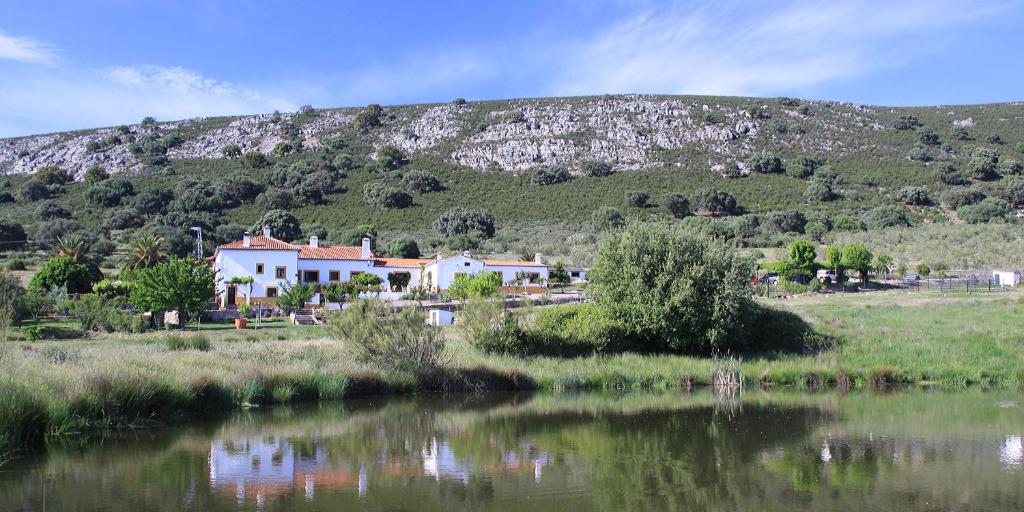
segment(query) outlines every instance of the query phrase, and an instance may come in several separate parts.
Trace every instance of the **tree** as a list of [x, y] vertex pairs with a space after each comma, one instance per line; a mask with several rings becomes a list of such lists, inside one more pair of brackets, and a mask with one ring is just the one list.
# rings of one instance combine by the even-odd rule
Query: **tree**
[[351, 278], [350, 281], [358, 293], [365, 293], [369, 292], [380, 293], [380, 287], [383, 283], [383, 280], [375, 274], [367, 272], [363, 272], [356, 275]]
[[489, 213], [485, 211], [470, 210], [463, 208], [456, 207], [444, 213], [432, 223], [432, 227], [440, 236], [449, 237], [476, 232], [487, 238], [492, 237], [495, 232], [494, 217]]
[[950, 135], [952, 139], [964, 141], [963, 140], [970, 140], [970, 135], [968, 131], [965, 127], [961, 126], [953, 126], [950, 130]]
[[300, 282], [293, 284], [283, 280], [280, 285], [282, 291], [277, 297], [275, 302], [277, 306], [289, 313], [294, 310], [305, 308], [316, 292], [315, 288], [309, 284]]
[[227, 144], [221, 148], [221, 153], [224, 158], [233, 159], [242, 156], [242, 151], [239, 145], [235, 144]]
[[76, 262], [82, 263], [86, 262], [87, 250], [87, 245], [80, 235], [76, 233], [71, 234], [63, 237], [58, 237], [55, 249], [57, 255], [67, 257]]
[[300, 224], [297, 218], [289, 212], [282, 210], [272, 210], [265, 213], [257, 223], [252, 228], [252, 232], [261, 232], [263, 227], [270, 227], [272, 236], [285, 241], [297, 240], [302, 238], [302, 232]]
[[117, 206], [126, 197], [131, 196], [134, 192], [134, 187], [130, 181], [122, 178], [116, 179], [109, 179], [88, 188], [85, 193], [85, 200], [92, 205], [102, 207], [108, 207]]
[[998, 164], [998, 153], [993, 150], [986, 148], [975, 148], [967, 165], [968, 172], [971, 177], [980, 180], [989, 180], [998, 178], [997, 166]]
[[399, 258], [419, 258], [421, 254], [415, 239], [408, 236], [403, 236], [389, 241], [386, 247], [386, 251], [389, 256]]
[[785, 174], [792, 177], [803, 179], [812, 176], [817, 168], [821, 165], [820, 161], [812, 157], [801, 155], [789, 161], [786, 166], [785, 170]]
[[352, 228], [343, 228], [332, 232], [330, 239], [339, 244], [353, 246], [360, 246], [363, 238], [370, 238], [371, 249], [375, 249], [378, 232], [375, 226], [371, 225], [360, 225]]
[[263, 168], [269, 166], [271, 162], [265, 155], [255, 150], [252, 150], [247, 152], [242, 156], [241, 161], [243, 165], [254, 170]]
[[937, 172], [937, 178], [939, 182], [948, 185], [963, 185], [968, 183], [968, 181], [956, 167], [950, 164], [942, 165]]
[[570, 277], [568, 273], [561, 262], [556, 262], [549, 273], [548, 281], [553, 284], [556, 284], [561, 288], [570, 283]]
[[746, 339], [742, 335], [743, 319], [752, 306], [748, 280], [753, 271], [752, 261], [741, 257], [718, 241], [674, 226], [657, 223], [631, 225], [606, 236], [599, 249], [596, 264], [590, 273], [591, 287], [596, 304], [608, 317], [620, 322], [633, 338], [639, 340], [648, 349], [695, 353], [722, 353], [739, 348]]
[[783, 165], [782, 160], [773, 153], [769, 152], [763, 152], [748, 159], [747, 164], [747, 168], [752, 172], [761, 174], [774, 173], [779, 173], [783, 172]]
[[406, 161], [406, 156], [398, 147], [391, 145], [385, 145], [378, 150], [376, 154], [376, 160], [380, 169], [385, 170], [395, 170], [402, 166]]
[[86, 293], [90, 291], [95, 273], [84, 263], [78, 262], [66, 256], [57, 255], [51, 258], [39, 269], [29, 282], [29, 289], [45, 292], [56, 286], [64, 286], [71, 293]]
[[37, 169], [33, 178], [47, 185], [66, 185], [74, 182], [74, 175], [70, 172], [62, 168], [54, 166], [46, 166]]
[[130, 241], [127, 248], [127, 252], [124, 257], [123, 262], [124, 268], [131, 269], [135, 269], [150, 268], [166, 260], [166, 255], [164, 252], [164, 238], [150, 234], [146, 234]]
[[965, 222], [971, 224], [989, 223], [990, 219], [1004, 217], [1013, 210], [1007, 202], [997, 198], [989, 197], [976, 204], [968, 205], [960, 207], [956, 211], [958, 217]]
[[613, 207], [604, 206], [594, 210], [591, 216], [591, 223], [595, 229], [602, 231], [622, 227], [625, 222], [623, 217], [620, 211]]
[[364, 201], [368, 204], [382, 210], [394, 208], [405, 208], [412, 205], [413, 199], [409, 194], [382, 181], [374, 181], [365, 184], [363, 190]]
[[915, 186], [907, 186], [900, 189], [896, 192], [896, 198], [908, 205], [925, 205], [931, 203], [928, 195], [924, 188]]
[[407, 191], [411, 193], [426, 193], [444, 190], [444, 187], [438, 179], [432, 174], [426, 171], [418, 170], [415, 170], [405, 173], [402, 179], [402, 187]]
[[381, 118], [383, 115], [383, 108], [377, 104], [370, 104], [356, 115], [353, 121], [353, 127], [357, 130], [362, 131], [366, 131], [381, 124]]
[[404, 289], [409, 283], [411, 279], [411, 275], [407, 272], [389, 272], [387, 279], [390, 289], [399, 291]]
[[26, 314], [25, 301], [26, 290], [21, 285], [20, 279], [5, 270], [0, 271], [0, 342], [6, 343], [8, 340], [10, 328], [14, 322]]
[[37, 179], [33, 178], [24, 182], [19, 189], [17, 193], [18, 200], [24, 202], [32, 202], [51, 197], [51, 189], [44, 183]]
[[717, 189], [712, 187], [703, 187], [695, 190], [691, 203], [698, 211], [708, 215], [715, 216], [731, 215], [736, 212], [736, 201], [734, 197], [726, 192]]
[[287, 155], [293, 153], [297, 151], [295, 146], [291, 142], [285, 141], [281, 141], [274, 145], [272, 150], [272, 154], [276, 156], [282, 156]]
[[867, 284], [868, 274], [872, 268], [872, 260], [873, 256], [863, 243], [851, 243], [843, 248], [842, 255], [842, 266], [849, 269], [857, 271], [860, 275], [862, 283]]
[[922, 262], [916, 266], [916, 270], [917, 274], [923, 277], [927, 278], [931, 273], [931, 268], [926, 264]]
[[1024, 165], [1013, 159], [1000, 159], [997, 168], [998, 173], [1003, 176], [1021, 175], [1024, 170]]
[[22, 248], [27, 242], [27, 236], [24, 227], [19, 223], [5, 219], [0, 219], [0, 252]]
[[500, 273], [494, 272], [483, 272], [478, 274], [470, 276], [462, 274], [456, 276], [448, 291], [453, 296], [461, 299], [480, 298], [487, 298], [495, 296], [501, 288], [502, 284], [502, 278]]
[[817, 256], [815, 245], [811, 242], [806, 240], [795, 240], [789, 245], [788, 252], [789, 258], [794, 267], [803, 270], [812, 275], [817, 265], [815, 261]]
[[963, 206], [978, 203], [986, 198], [985, 194], [978, 190], [958, 187], [950, 189], [944, 192], [941, 197], [941, 203], [947, 208], [955, 210]]
[[614, 174], [614, 170], [611, 164], [601, 161], [585, 161], [581, 167], [582, 172], [585, 176], [596, 177], [602, 177]]
[[922, 127], [917, 130], [917, 134], [920, 142], [924, 144], [933, 146], [939, 144], [940, 140], [938, 135], [932, 128], [928, 127]]
[[570, 174], [564, 167], [544, 167], [537, 169], [531, 179], [531, 183], [538, 185], [551, 185], [568, 181], [572, 178]]
[[893, 258], [890, 255], [881, 253], [876, 255], [872, 264], [872, 267], [875, 273], [882, 276], [888, 276], [893, 262]]
[[198, 262], [188, 258], [171, 257], [169, 260], [141, 270], [136, 275], [134, 287], [130, 295], [131, 304], [143, 311], [178, 311], [181, 327], [184, 328], [188, 320], [202, 311], [205, 306], [215, 297], [214, 284], [215, 274], [211, 266], [205, 262]]
[[86, 184], [91, 185], [95, 185], [111, 177], [110, 175], [102, 166], [96, 165], [92, 165], [85, 170], [83, 178]]
[[148, 215], [160, 213], [173, 199], [173, 192], [159, 187], [154, 187], [143, 190], [137, 195], [133, 199], [132, 205], [139, 213]]
[[649, 193], [642, 191], [626, 191], [625, 196], [626, 204], [631, 207], [638, 208], [644, 208], [646, 207], [650, 197]]
[[41, 220], [66, 219], [71, 218], [71, 212], [53, 200], [47, 200], [40, 203], [36, 210], [37, 217]]
[[895, 205], [884, 205], [874, 208], [868, 215], [867, 224], [870, 229], [880, 229], [888, 227], [900, 227], [909, 226], [910, 222], [905, 209]]
[[839, 245], [829, 245], [826, 249], [825, 262], [829, 269], [833, 270], [839, 281], [841, 281], [844, 274], [843, 261], [843, 247]]
[[681, 219], [686, 217], [691, 214], [689, 201], [683, 194], [677, 193], [667, 193], [662, 197], [660, 205], [671, 213], [674, 218]]

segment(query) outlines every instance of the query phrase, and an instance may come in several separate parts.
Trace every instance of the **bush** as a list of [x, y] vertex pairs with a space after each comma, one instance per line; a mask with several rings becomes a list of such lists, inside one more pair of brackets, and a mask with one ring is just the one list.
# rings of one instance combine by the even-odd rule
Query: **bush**
[[19, 223], [5, 219], [0, 219], [0, 246], [0, 250], [6, 251], [23, 247], [27, 241], [27, 236], [24, 227]]
[[239, 145], [235, 144], [227, 144], [221, 148], [221, 153], [224, 158], [232, 159], [242, 156], [242, 151]]
[[101, 166], [97, 165], [93, 165], [88, 167], [84, 173], [84, 182], [90, 185], [95, 185], [111, 177], [110, 174]]
[[963, 206], [975, 204], [981, 201], [986, 197], [985, 194], [977, 190], [959, 187], [949, 189], [943, 193], [940, 199], [942, 204], [947, 208], [955, 210]]
[[811, 157], [805, 156], [800, 156], [793, 159], [788, 162], [785, 169], [785, 174], [792, 177], [803, 179], [812, 176], [817, 168], [821, 165], [820, 161]]
[[989, 180], [998, 178], [997, 166], [998, 164], [998, 154], [993, 150], [986, 148], [976, 148], [972, 153], [969, 161], [967, 165], [970, 176], [979, 180]]
[[761, 174], [774, 173], [779, 173], [783, 172], [783, 165], [782, 160], [773, 153], [769, 152], [764, 152], [750, 158], [747, 162], [747, 168], [752, 172]]
[[695, 190], [691, 203], [699, 212], [709, 215], [715, 216], [730, 215], [735, 213], [737, 205], [734, 197], [730, 194], [712, 187], [703, 187]]
[[625, 194], [625, 201], [628, 206], [636, 208], [644, 208], [646, 207], [650, 197], [649, 193], [642, 191], [627, 191]]
[[402, 179], [402, 188], [411, 193], [426, 193], [444, 190], [444, 187], [438, 179], [432, 174], [426, 171], [418, 170], [414, 170], [405, 174]]
[[253, 150], [245, 153], [242, 157], [241, 160], [242, 165], [248, 168], [256, 170], [269, 166], [271, 162], [265, 155], [257, 151]]
[[586, 176], [595, 177], [602, 177], [614, 174], [614, 170], [611, 164], [603, 161], [587, 161], [582, 164], [581, 169], [582, 173]]
[[953, 126], [950, 130], [950, 135], [953, 139], [962, 141], [970, 139], [970, 135], [968, 131], [965, 127], [961, 126]]
[[164, 337], [165, 346], [170, 350], [186, 350], [209, 351], [212, 346], [210, 341], [206, 336], [200, 335], [186, 335], [177, 334]]
[[46, 166], [36, 170], [33, 178], [47, 185], [67, 185], [74, 182], [74, 175], [70, 172], [62, 168], [54, 166]]
[[943, 184], [956, 186], [957, 185], [963, 185], [969, 182], [957, 168], [951, 165], [948, 164], [941, 166], [937, 173], [937, 180]]
[[940, 140], [938, 135], [932, 128], [928, 127], [923, 127], [917, 130], [918, 137], [920, 142], [924, 144], [933, 146], [939, 144]]
[[377, 104], [370, 104], [356, 115], [353, 121], [353, 126], [356, 130], [365, 131], [380, 125], [383, 114], [383, 108]]
[[536, 185], [550, 185], [569, 181], [571, 177], [569, 172], [565, 168], [559, 167], [545, 167], [536, 170], [530, 182]]
[[125, 197], [131, 196], [134, 192], [134, 188], [131, 182], [122, 178], [116, 179], [109, 179], [98, 184], [92, 186], [87, 189], [84, 196], [87, 202], [93, 206], [104, 207], [118, 206]]
[[274, 146], [272, 150], [272, 154], [276, 156], [282, 156], [290, 154], [296, 152], [297, 148], [290, 142], [286, 141], [281, 141]]
[[162, 212], [167, 205], [173, 200], [173, 192], [162, 188], [155, 187], [143, 190], [134, 198], [132, 204], [134, 209], [143, 214], [156, 214]]
[[867, 226], [871, 229], [880, 229], [890, 227], [899, 227], [910, 226], [910, 222], [905, 209], [901, 207], [893, 205], [882, 205], [870, 211], [867, 217]]
[[625, 331], [621, 324], [603, 314], [602, 310], [593, 303], [545, 307], [539, 309], [528, 332], [529, 339], [528, 350], [530, 355], [540, 355], [568, 357], [599, 353], [621, 352], [630, 348]]
[[1020, 175], [1024, 170], [1024, 166], [1016, 160], [1012, 159], [1001, 159], [997, 166], [997, 172], [1003, 176]]
[[404, 236], [390, 241], [386, 246], [386, 251], [389, 256], [397, 258], [419, 258], [421, 254], [415, 239], [408, 236]]
[[366, 203], [379, 209], [405, 208], [411, 206], [413, 201], [409, 194], [382, 181], [373, 181], [365, 184], [363, 190], [363, 196]]
[[300, 224], [297, 218], [289, 212], [284, 210], [272, 210], [265, 213], [257, 223], [252, 228], [252, 232], [261, 233], [263, 227], [267, 226], [271, 228], [271, 235], [276, 238], [286, 241], [292, 241], [302, 238], [302, 232]]
[[906, 114], [898, 117], [894, 124], [894, 128], [897, 130], [912, 130], [921, 125], [921, 123], [916, 115]]
[[36, 210], [37, 217], [41, 220], [66, 219], [71, 218], [71, 212], [59, 204], [52, 200], [48, 200], [40, 203]]
[[371, 300], [360, 300], [330, 319], [328, 326], [330, 332], [343, 342], [356, 361], [373, 365], [385, 371], [396, 371], [417, 374], [429, 373], [442, 366], [445, 341], [441, 329], [426, 324], [424, 313], [416, 308], [400, 308], [397, 312], [388, 304]]
[[259, 209], [264, 210], [286, 210], [297, 206], [297, 202], [293, 193], [289, 190], [275, 189], [271, 189], [260, 194], [256, 199], [256, 204]]
[[29, 289], [44, 292], [48, 291], [52, 288], [64, 286], [69, 293], [85, 293], [91, 290], [94, 273], [86, 264], [78, 262], [66, 256], [54, 256], [43, 265], [32, 278], [29, 283]]
[[908, 186], [900, 189], [896, 192], [896, 199], [901, 201], [909, 205], [925, 205], [930, 203], [929, 197], [926, 191], [922, 187], [912, 186]]
[[956, 211], [958, 217], [965, 222], [971, 224], [978, 224], [988, 222], [994, 218], [1000, 218], [1004, 217], [1010, 213], [1012, 209], [1008, 203], [1000, 199], [989, 197], [976, 204], [968, 205], [960, 207]]
[[691, 214], [689, 201], [683, 194], [677, 193], [667, 193], [662, 197], [660, 205], [671, 213], [674, 218], [681, 219], [686, 217]]
[[121, 209], [110, 212], [104, 224], [105, 229], [110, 230], [120, 230], [141, 227], [144, 223], [144, 218], [136, 211], [132, 209]]
[[33, 178], [24, 182], [19, 189], [17, 193], [18, 200], [24, 202], [31, 202], [52, 197], [57, 190], [49, 188], [45, 183], [37, 179]]
[[474, 347], [483, 352], [517, 356], [529, 355], [534, 352], [530, 337], [520, 324], [518, 319], [505, 309], [502, 303], [479, 298], [473, 298], [464, 305], [461, 311], [461, 321], [458, 325], [464, 336]]
[[443, 237], [449, 237], [477, 232], [488, 238], [493, 236], [495, 232], [494, 217], [486, 211], [477, 211], [456, 207], [443, 214], [432, 223], [433, 230]]
[[707, 237], [663, 224], [637, 224], [609, 234], [601, 244], [595, 265], [590, 274], [590, 286], [596, 303], [608, 317], [620, 323], [628, 334], [649, 350], [700, 353], [714, 353], [739, 349], [743, 344], [741, 319], [750, 304], [748, 279], [752, 272], [752, 263], [738, 256], [723, 244]]
[[397, 169], [407, 162], [406, 155], [398, 147], [391, 145], [385, 145], [376, 152], [376, 160], [378, 167], [382, 170], [393, 170]]
[[986, 138], [986, 142], [987, 142], [991, 144], [1001, 144], [1004, 142], [1003, 141], [1000, 135], [996, 134], [991, 134]]
[[613, 207], [600, 207], [591, 213], [591, 223], [598, 231], [603, 231], [623, 226], [625, 222], [623, 217], [620, 211]]

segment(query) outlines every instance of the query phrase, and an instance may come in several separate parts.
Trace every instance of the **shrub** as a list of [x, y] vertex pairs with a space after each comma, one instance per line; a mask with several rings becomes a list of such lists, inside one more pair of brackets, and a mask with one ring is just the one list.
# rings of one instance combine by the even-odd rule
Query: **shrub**
[[823, 202], [830, 201], [836, 198], [836, 195], [830, 185], [820, 182], [810, 182], [807, 186], [804, 193], [804, 197], [810, 200]]
[[625, 194], [625, 201], [628, 206], [636, 208], [644, 208], [646, 207], [650, 197], [649, 193], [642, 191], [627, 191]]
[[162, 188], [152, 187], [141, 191], [133, 200], [132, 204], [135, 210], [142, 214], [153, 214], [160, 213], [173, 199], [173, 192]]
[[17, 193], [18, 200], [24, 202], [31, 202], [52, 197], [54, 190], [50, 189], [47, 185], [38, 179], [33, 178], [24, 182], [19, 189]]
[[417, 258], [421, 255], [420, 250], [414, 238], [407, 236], [403, 236], [389, 241], [386, 246], [386, 251], [389, 256], [399, 258]]
[[271, 162], [265, 155], [257, 151], [253, 150], [245, 153], [241, 159], [242, 165], [251, 169], [260, 169], [269, 166]]
[[773, 153], [769, 152], [763, 152], [750, 158], [747, 162], [747, 168], [752, 172], [763, 174], [772, 173], [779, 173], [783, 172], [783, 165], [782, 160]]
[[432, 223], [433, 230], [443, 237], [449, 237], [477, 232], [488, 238], [493, 236], [495, 231], [494, 219], [492, 215], [485, 211], [477, 211], [456, 207], [443, 214]]
[[109, 213], [104, 223], [105, 230], [120, 230], [141, 227], [144, 223], [144, 218], [136, 210], [130, 209], [120, 209]]
[[988, 222], [992, 219], [1004, 217], [1010, 213], [1012, 209], [1008, 203], [1000, 199], [989, 197], [976, 204], [968, 205], [960, 207], [956, 211], [958, 217], [965, 222], [971, 224], [976, 224]]
[[981, 201], [986, 197], [984, 193], [974, 189], [958, 187], [949, 189], [942, 194], [940, 200], [945, 207], [955, 210], [963, 206], [977, 203]]
[[785, 174], [792, 177], [803, 179], [812, 176], [817, 168], [821, 165], [820, 161], [814, 158], [803, 155], [789, 161], [786, 166], [785, 170]]
[[998, 153], [988, 148], [975, 148], [967, 165], [970, 176], [979, 180], [989, 180], [998, 178], [997, 166], [998, 162]]
[[998, 173], [1004, 176], [1019, 175], [1024, 171], [1024, 166], [1016, 160], [1012, 159], [1001, 159], [997, 166]]
[[37, 217], [41, 220], [66, 219], [71, 218], [71, 212], [53, 200], [47, 200], [40, 203], [36, 210]]
[[66, 287], [69, 293], [85, 293], [91, 290], [94, 273], [86, 264], [78, 262], [67, 256], [54, 256], [43, 265], [32, 278], [29, 283], [29, 289], [45, 292], [54, 287]]
[[929, 151], [927, 147], [918, 143], [907, 153], [907, 158], [914, 161], [925, 162], [929, 162], [933, 160], [933, 156]]
[[802, 212], [794, 210], [792, 211], [782, 211], [770, 212], [764, 216], [761, 225], [763, 229], [773, 234], [790, 233], [803, 233], [806, 222], [806, 218]]
[[458, 325], [464, 336], [475, 348], [484, 352], [518, 356], [528, 355], [533, 352], [530, 337], [520, 324], [517, 318], [504, 309], [503, 303], [488, 300], [481, 298], [473, 298], [466, 303], [461, 310], [461, 321]]
[[494, 296], [499, 292], [502, 285], [502, 277], [500, 273], [494, 272], [483, 272], [478, 274], [470, 276], [463, 274], [456, 275], [454, 281], [448, 289], [448, 293], [454, 297], [462, 299], [467, 299], [477, 297], [486, 298], [490, 298]]
[[297, 206], [297, 202], [293, 193], [289, 190], [277, 189], [272, 189], [264, 192], [256, 198], [256, 204], [259, 209], [264, 210], [286, 210]]
[[906, 114], [898, 117], [894, 124], [894, 128], [897, 130], [912, 130], [921, 125], [921, 123], [916, 115]]
[[690, 215], [691, 214], [689, 201], [683, 194], [677, 193], [667, 193], [662, 198], [660, 204], [676, 218], [681, 219]]
[[111, 177], [110, 175], [102, 166], [96, 165], [92, 165], [87, 168], [84, 173], [84, 182], [90, 185], [95, 185]]
[[601, 161], [587, 161], [582, 164], [581, 169], [582, 173], [586, 176], [595, 177], [602, 177], [614, 174], [614, 169], [610, 163]]
[[67, 185], [74, 182], [74, 175], [70, 172], [62, 168], [54, 166], [45, 166], [36, 170], [33, 178], [47, 185]]
[[402, 188], [411, 193], [426, 193], [444, 190], [444, 187], [438, 179], [432, 174], [426, 171], [418, 170], [414, 170], [405, 174], [402, 179]]
[[937, 145], [941, 142], [938, 135], [931, 127], [922, 127], [917, 130], [917, 134], [920, 142], [927, 145]]
[[737, 206], [735, 198], [730, 194], [712, 187], [703, 187], [695, 190], [691, 203], [698, 211], [705, 214], [714, 216], [731, 215], [735, 212]]
[[968, 131], [965, 127], [961, 126], [953, 126], [950, 130], [950, 135], [953, 139], [962, 141], [970, 139], [970, 135]]
[[377, 104], [370, 104], [356, 115], [353, 121], [353, 126], [356, 130], [365, 131], [380, 125], [383, 114], [383, 108]]
[[164, 344], [170, 350], [186, 350], [209, 351], [212, 346], [210, 341], [206, 336], [200, 335], [189, 335], [176, 334], [164, 337]]
[[882, 205], [870, 211], [867, 217], [867, 226], [871, 229], [880, 229], [888, 227], [897, 227], [910, 226], [910, 222], [905, 209], [901, 207], [893, 205]]
[[991, 134], [986, 138], [986, 142], [987, 142], [991, 144], [1001, 144], [1004, 142], [1003, 141], [1000, 135], [996, 134]]
[[382, 302], [370, 300], [360, 300], [330, 319], [328, 326], [331, 333], [345, 343], [346, 348], [357, 361], [375, 366], [386, 371], [396, 371], [417, 374], [429, 373], [443, 365], [442, 358], [445, 346], [444, 336], [437, 327], [426, 325], [424, 313], [416, 308], [401, 308], [396, 312], [394, 308]]
[[544, 167], [536, 170], [531, 179], [531, 183], [538, 185], [551, 185], [568, 181], [571, 177], [569, 173], [565, 168], [559, 167]]
[[594, 210], [591, 216], [591, 223], [598, 231], [603, 231], [623, 226], [625, 221], [620, 211], [613, 207], [604, 206]]
[[115, 179], [110, 179], [95, 185], [89, 187], [84, 194], [85, 199], [89, 204], [100, 207], [108, 207], [117, 206], [126, 197], [131, 196], [134, 192], [134, 188], [131, 182], [126, 179], [120, 178]]
[[968, 183], [968, 181], [958, 169], [952, 165], [946, 164], [941, 167], [937, 172], [937, 178], [939, 182], [948, 185], [963, 185]]
[[297, 218], [289, 212], [284, 210], [272, 210], [265, 213], [257, 223], [252, 228], [252, 232], [261, 232], [263, 227], [267, 226], [271, 228], [271, 235], [281, 240], [290, 241], [302, 238], [302, 232], [300, 224]]
[[742, 316], [751, 303], [747, 281], [752, 272], [752, 262], [741, 258], [721, 243], [707, 237], [663, 224], [637, 224], [609, 234], [601, 244], [595, 265], [590, 274], [593, 297], [604, 313], [619, 323], [648, 350], [709, 353], [738, 349], [744, 340], [740, 336]]
[[900, 189], [896, 192], [896, 198], [908, 205], [925, 205], [930, 203], [929, 197], [926, 191], [922, 187], [912, 186], [908, 186]]
[[628, 339], [622, 325], [606, 315], [594, 304], [589, 303], [546, 307], [539, 309], [528, 332], [530, 340], [527, 349], [530, 355], [542, 355], [568, 357], [597, 353], [605, 353], [620, 352], [629, 348]]
[[382, 181], [374, 181], [365, 184], [363, 190], [363, 196], [366, 203], [379, 209], [405, 208], [412, 205], [412, 198], [409, 194]]
[[235, 144], [227, 144], [221, 148], [221, 153], [224, 158], [232, 159], [242, 156], [242, 151], [239, 145]]
[[1024, 204], [1024, 177], [1016, 176], [1010, 176], [1002, 181], [1000, 189], [1000, 195], [1010, 203], [1013, 205], [1019, 205]]

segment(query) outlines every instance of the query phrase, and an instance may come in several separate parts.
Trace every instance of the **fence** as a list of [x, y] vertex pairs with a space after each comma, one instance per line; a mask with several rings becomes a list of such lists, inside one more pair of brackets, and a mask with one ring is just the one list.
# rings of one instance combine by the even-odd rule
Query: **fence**
[[[936, 279], [925, 279], [913, 281], [872, 281], [869, 289], [862, 288], [859, 282], [839, 284], [835, 283], [825, 286], [828, 291], [840, 293], [846, 293], [873, 290], [884, 290], [901, 289], [914, 292], [926, 292], [931, 291], [943, 293], [984, 293], [1005, 291], [1012, 290], [1011, 286], [1001, 286], [998, 281], [986, 278], [955, 278], [948, 277]], [[780, 295], [787, 295], [792, 292], [780, 283], [763, 282], [755, 284], [753, 288], [754, 295], [762, 297], [772, 297]]]

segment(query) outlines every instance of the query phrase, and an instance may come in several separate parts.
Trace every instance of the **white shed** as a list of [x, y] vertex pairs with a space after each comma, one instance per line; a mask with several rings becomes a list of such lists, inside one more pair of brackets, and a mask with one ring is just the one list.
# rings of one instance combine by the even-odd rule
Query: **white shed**
[[447, 325], [452, 325], [454, 321], [454, 316], [452, 312], [444, 309], [430, 309], [428, 312], [428, 324], [436, 326]]
[[1006, 287], [1011, 287], [1019, 285], [1021, 282], [1021, 274], [1019, 271], [999, 270], [995, 270], [992, 274], [993, 283]]

